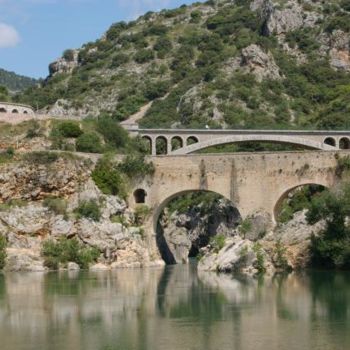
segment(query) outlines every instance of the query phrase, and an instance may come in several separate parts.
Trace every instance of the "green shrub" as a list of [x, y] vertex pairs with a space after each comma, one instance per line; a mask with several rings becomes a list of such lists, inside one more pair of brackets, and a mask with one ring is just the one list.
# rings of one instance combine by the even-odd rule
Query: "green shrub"
[[6, 253], [7, 241], [5, 236], [0, 235], [0, 270], [2, 270], [4, 269], [7, 255]]
[[210, 245], [211, 245], [214, 251], [214, 252], [218, 253], [225, 245], [226, 238], [225, 236], [221, 234], [218, 234], [213, 237], [212, 237], [210, 241]]
[[143, 49], [139, 51], [134, 55], [134, 59], [137, 63], [141, 64], [146, 63], [154, 59], [154, 54], [153, 50], [147, 49]]
[[312, 237], [310, 250], [312, 258], [313, 265], [317, 267], [336, 268], [350, 268], [350, 229], [348, 223], [348, 218], [350, 214], [350, 184], [345, 184], [342, 188], [335, 193], [326, 190], [319, 196], [313, 198], [310, 209], [307, 214], [307, 219], [309, 224], [313, 224], [321, 220], [325, 220], [326, 226], [324, 230], [318, 235]]
[[256, 265], [257, 266], [255, 266], [259, 273], [263, 273], [266, 271], [265, 262], [265, 257], [263, 253], [261, 244], [259, 243], [255, 243], [253, 247], [253, 251], [255, 252], [257, 260]]
[[95, 168], [92, 173], [92, 178], [97, 186], [101, 191], [103, 193], [107, 195], [118, 195], [122, 197], [126, 197], [126, 186], [125, 181], [122, 175], [110, 158], [106, 157], [102, 157], [97, 163]]
[[59, 124], [57, 128], [59, 133], [64, 137], [69, 138], [76, 138], [83, 134], [83, 132], [80, 127], [78, 123], [73, 121], [64, 121]]
[[109, 117], [103, 117], [103, 116], [97, 119], [97, 130], [103, 137], [105, 142], [115, 148], [125, 147], [128, 141], [128, 135], [125, 129], [122, 128], [116, 121]]
[[43, 204], [46, 207], [51, 211], [57, 215], [66, 215], [67, 206], [67, 202], [65, 199], [54, 197], [49, 197], [44, 199]]
[[66, 49], [68, 50], [65, 50], [63, 54], [63, 58], [67, 61], [72, 62], [70, 61], [74, 61], [74, 50], [70, 49]]
[[77, 151], [81, 152], [92, 153], [101, 153], [103, 150], [100, 137], [94, 132], [89, 132], [83, 134], [77, 138], [76, 143], [76, 147]]
[[129, 56], [125, 54], [121, 53], [117, 54], [112, 58], [112, 61], [110, 67], [113, 68], [117, 68], [124, 64], [128, 63], [129, 61]]
[[34, 120], [32, 123], [32, 124], [28, 129], [26, 134], [26, 138], [30, 138], [29, 139], [37, 137], [42, 136], [42, 131], [40, 127], [40, 125], [38, 121]]
[[278, 240], [275, 244], [274, 250], [275, 262], [274, 260], [276, 267], [277, 267], [282, 270], [287, 270], [289, 269], [288, 262], [286, 255], [287, 250], [286, 247], [282, 244], [281, 240]]
[[80, 217], [83, 217], [91, 219], [94, 221], [99, 221], [101, 217], [101, 213], [99, 205], [96, 200], [92, 200], [83, 201], [79, 204], [78, 208], [75, 209], [75, 213]]
[[44, 258], [44, 262], [45, 266], [51, 269], [58, 269], [60, 264], [66, 265], [69, 262], [73, 262], [77, 263], [80, 267], [85, 269], [89, 267], [89, 265], [97, 260], [100, 254], [97, 248], [86, 247], [82, 244], [75, 238], [71, 239], [63, 238], [57, 242], [50, 240], [44, 242], [42, 248], [41, 252]]
[[135, 224], [139, 226], [139, 225], [143, 225], [145, 221], [150, 213], [150, 208], [146, 205], [138, 205], [135, 210], [134, 215], [135, 220]]
[[59, 155], [57, 153], [45, 151], [36, 151], [25, 154], [23, 158], [24, 160], [30, 163], [37, 164], [45, 165], [46, 164], [50, 164], [55, 162], [59, 159]]
[[142, 177], [145, 177], [146, 175], [150, 175], [154, 173], [154, 167], [153, 163], [146, 163], [143, 155], [128, 155], [128, 156], [124, 158], [122, 162], [118, 165], [118, 169], [125, 174], [131, 179]]

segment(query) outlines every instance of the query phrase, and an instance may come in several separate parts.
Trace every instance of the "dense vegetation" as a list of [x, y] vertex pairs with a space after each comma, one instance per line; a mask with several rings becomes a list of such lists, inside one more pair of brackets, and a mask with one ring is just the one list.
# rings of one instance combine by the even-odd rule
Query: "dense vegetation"
[[350, 207], [350, 186], [347, 184], [336, 191], [326, 191], [321, 195], [314, 198], [307, 216], [310, 225], [320, 220], [325, 220], [326, 226], [323, 232], [319, 235], [312, 237], [311, 252], [314, 266], [320, 266], [328, 268], [350, 268], [350, 229], [349, 225]]
[[[334, 31], [339, 30], [349, 33], [350, 13], [347, 1], [334, 0], [325, 2], [300, 1], [305, 18], [308, 14], [319, 16], [313, 27], [303, 27], [287, 33], [282, 39], [266, 31], [266, 22], [259, 13], [250, 9], [250, 1], [222, 1], [198, 3], [173, 10], [165, 10], [158, 13], [147, 13], [136, 21], [115, 23], [107, 32], [105, 38], [86, 44], [80, 49], [77, 65], [72, 73], [58, 73], [46, 81], [41, 88], [33, 87], [16, 97], [16, 101], [38, 104], [40, 108], [52, 105], [59, 99], [64, 99], [63, 107], [72, 112], [83, 109], [86, 114], [96, 117], [103, 112], [118, 121], [126, 119], [152, 100], [152, 105], [140, 123], [145, 127], [203, 127], [207, 125], [213, 128], [229, 127], [234, 128], [349, 128], [350, 89], [348, 73], [330, 67], [328, 53], [322, 55], [320, 39], [323, 34], [330, 40]], [[275, 61], [280, 79], [258, 79], [240, 63], [242, 50], [251, 44], [255, 44]], [[81, 147], [85, 149], [90, 147], [82, 135]], [[64, 55], [68, 62], [73, 59], [69, 49]], [[283, 48], [287, 45], [298, 54], [292, 54]], [[278, 8], [283, 9], [287, 2], [280, 0]], [[300, 61], [297, 56], [304, 57]]]
[[44, 258], [44, 262], [45, 266], [49, 268], [54, 270], [58, 269], [60, 265], [66, 266], [68, 262], [73, 262], [77, 263], [80, 267], [85, 269], [89, 267], [89, 263], [90, 264], [96, 261], [100, 254], [100, 252], [95, 248], [85, 246], [75, 238], [71, 239], [63, 238], [56, 242], [48, 240], [43, 243], [42, 254]]
[[19, 75], [13, 72], [10, 72], [0, 68], [0, 86], [1, 86], [5, 87], [9, 90], [15, 92], [21, 91], [33, 86], [37, 84], [39, 82], [35, 79]]

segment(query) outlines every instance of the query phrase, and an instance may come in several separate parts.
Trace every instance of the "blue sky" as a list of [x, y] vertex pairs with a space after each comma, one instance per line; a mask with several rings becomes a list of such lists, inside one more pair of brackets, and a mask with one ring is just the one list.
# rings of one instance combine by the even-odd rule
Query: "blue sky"
[[76, 48], [89, 41], [94, 41], [104, 33], [112, 23], [122, 20], [130, 20], [150, 10], [156, 11], [165, 8], [173, 8], [193, 2], [192, 0], [0, 0], [0, 67], [21, 74], [33, 77], [46, 77], [48, 73], [48, 64], [60, 56], [66, 48]]

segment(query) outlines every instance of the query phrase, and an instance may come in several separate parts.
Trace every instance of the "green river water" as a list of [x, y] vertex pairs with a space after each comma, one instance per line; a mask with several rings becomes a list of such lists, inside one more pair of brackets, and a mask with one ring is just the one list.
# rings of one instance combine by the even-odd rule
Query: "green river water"
[[235, 276], [197, 272], [196, 265], [174, 266], [163, 269], [123, 270], [111, 272], [65, 272], [44, 274], [18, 273], [0, 275], [0, 350], [73, 350], [77, 349], [96, 350], [127, 350], [131, 349], [154, 350], [173, 350], [177, 349], [194, 350], [317, 350], [350, 350], [350, 273], [340, 272], [306, 272], [301, 274], [253, 279]]

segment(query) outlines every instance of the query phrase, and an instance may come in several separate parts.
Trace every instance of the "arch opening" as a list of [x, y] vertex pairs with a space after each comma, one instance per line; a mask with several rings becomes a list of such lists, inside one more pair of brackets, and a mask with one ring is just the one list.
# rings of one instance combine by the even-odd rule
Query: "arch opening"
[[180, 150], [172, 152], [175, 154], [190, 154], [213, 147], [224, 147], [225, 145], [247, 143], [264, 143], [277, 144], [286, 146], [288, 145], [296, 147], [301, 147], [307, 149], [312, 149], [321, 150], [328, 149], [330, 150], [334, 147], [327, 144], [326, 146], [322, 141], [317, 141], [297, 136], [283, 135], [277, 135], [279, 136], [271, 135], [233, 135], [225, 137], [219, 137], [217, 138], [195, 143], [187, 146]]
[[1, 107], [0, 109], [0, 113], [7, 113], [7, 112], [6, 108]]
[[242, 220], [240, 213], [236, 206], [226, 198], [215, 192], [208, 191], [192, 190], [178, 193], [165, 200], [158, 210], [154, 217], [154, 221], [156, 230], [156, 239], [158, 248], [163, 260], [169, 265], [183, 263], [188, 263], [189, 259], [197, 257], [201, 253], [201, 249], [207, 246], [218, 238], [231, 236], [235, 234], [235, 230]]
[[311, 205], [313, 199], [321, 194], [327, 188], [321, 184], [308, 183], [296, 186], [289, 189], [282, 194], [275, 205], [274, 212], [275, 221], [279, 224], [283, 224], [288, 222], [293, 219], [294, 215], [299, 212], [310, 209]]
[[16, 109], [13, 109], [12, 112], [13, 114], [17, 114], [20, 112]]
[[28, 111], [24, 110], [23, 114], [28, 114]]
[[160, 136], [156, 138], [156, 154], [159, 155], [166, 155], [168, 152], [167, 139], [164, 137], [162, 136]]
[[298, 151], [309, 150], [313, 148], [296, 144], [285, 143], [281, 143], [268, 141], [238, 141], [240, 142], [235, 142], [206, 147], [194, 153], [202, 153], [206, 154], [211, 153], [228, 153], [251, 152], [275, 152]]
[[181, 137], [176, 136], [172, 138], [171, 143], [171, 151], [174, 151], [179, 149], [183, 147], [183, 141]]
[[195, 136], [192, 136], [188, 137], [186, 141], [186, 145], [189, 146], [194, 144], [199, 143], [199, 141], [197, 137]]
[[136, 204], [145, 204], [147, 195], [147, 192], [143, 189], [138, 189], [134, 191], [134, 199]]
[[142, 136], [141, 140], [142, 144], [142, 146], [144, 149], [146, 154], [152, 154], [152, 139], [148, 136]]
[[324, 140], [324, 144], [335, 147], [336, 145], [336, 140], [332, 137], [328, 137]]
[[350, 149], [350, 139], [346, 137], [344, 137], [340, 139], [339, 144], [339, 148], [343, 150], [347, 150]]

